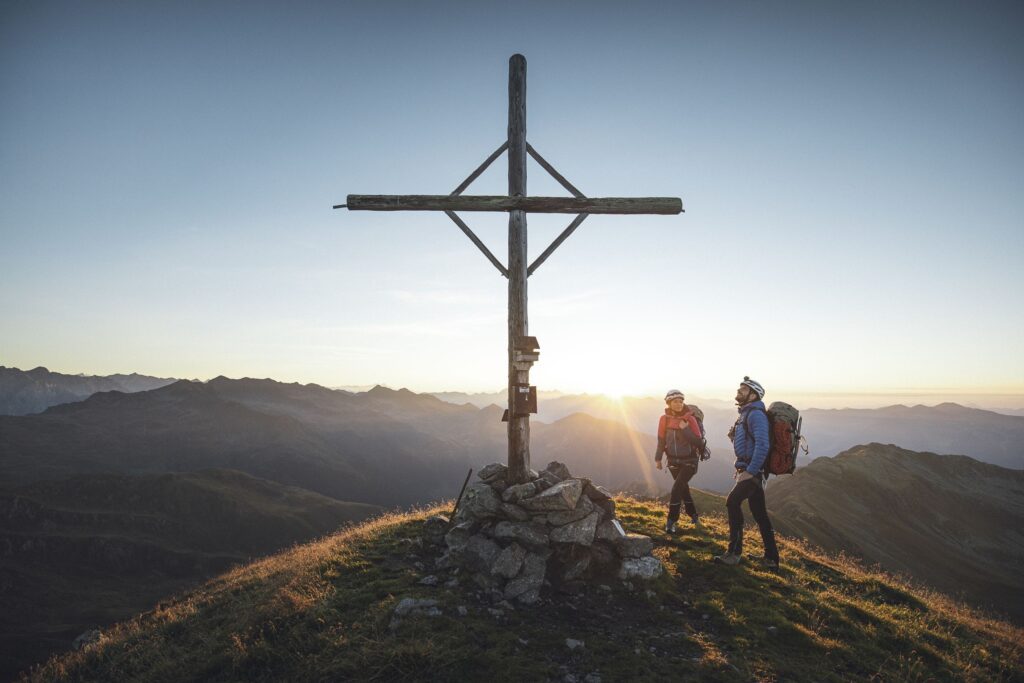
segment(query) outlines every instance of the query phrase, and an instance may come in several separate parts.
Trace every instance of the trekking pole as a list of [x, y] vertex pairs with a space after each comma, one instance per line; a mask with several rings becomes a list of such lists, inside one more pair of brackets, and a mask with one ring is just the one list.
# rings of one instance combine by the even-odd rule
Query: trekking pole
[[456, 514], [460, 504], [466, 487], [473, 471], [473, 468], [470, 468], [461, 489], [455, 505], [452, 511], [451, 516], [449, 522], [449, 527], [453, 522]]

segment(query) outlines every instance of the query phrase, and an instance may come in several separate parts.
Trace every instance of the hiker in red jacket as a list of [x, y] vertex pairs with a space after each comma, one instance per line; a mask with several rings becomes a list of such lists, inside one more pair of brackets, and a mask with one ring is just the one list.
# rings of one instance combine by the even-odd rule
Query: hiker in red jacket
[[658, 443], [655, 458], [657, 470], [663, 468], [663, 456], [667, 456], [669, 470], [674, 480], [669, 502], [668, 513], [665, 529], [666, 533], [676, 533], [681, 503], [695, 526], [700, 527], [699, 519], [689, 486], [689, 481], [697, 473], [698, 461], [704, 450], [704, 437], [699, 422], [685, 402], [685, 395], [677, 390], [670, 390], [665, 397], [667, 407], [659, 422], [658, 429]]

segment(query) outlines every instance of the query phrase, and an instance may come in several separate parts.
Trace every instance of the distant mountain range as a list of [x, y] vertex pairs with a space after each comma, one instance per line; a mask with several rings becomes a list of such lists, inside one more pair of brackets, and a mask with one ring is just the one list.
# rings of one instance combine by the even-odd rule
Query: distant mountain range
[[767, 497], [774, 524], [783, 533], [801, 537], [827, 550], [853, 553], [890, 571], [902, 573], [953, 595], [962, 595], [970, 601], [1024, 621], [1024, 593], [1020, 567], [1024, 566], [1024, 472], [991, 465], [963, 456], [915, 452], [894, 446], [875, 443], [854, 448], [831, 458], [819, 458], [793, 475], [769, 482]]
[[[1024, 416], [965, 407], [952, 402], [933, 406], [892, 406], [876, 409], [804, 409], [805, 434], [811, 447], [811, 457], [830, 456], [867, 441], [892, 443], [916, 450], [969, 455], [983, 461], [1015, 469], [1024, 468]], [[51, 406], [80, 401], [100, 391], [140, 392], [168, 385], [176, 380], [134, 374], [99, 377], [53, 373], [43, 368], [26, 371], [0, 366], [0, 415], [22, 415], [40, 412]], [[577, 413], [620, 423], [637, 432], [653, 435], [664, 406], [661, 399], [652, 397], [613, 399], [597, 394], [567, 394], [557, 391], [541, 392], [536, 422], [552, 423]], [[729, 401], [693, 396], [689, 399], [705, 411], [705, 425], [713, 454], [728, 459], [732, 447], [724, 436], [736, 418], [735, 408]], [[332, 391], [343, 396], [393, 392], [426, 399], [432, 397], [465, 410], [470, 406], [485, 410], [492, 406], [505, 407], [505, 392], [412, 394], [408, 391], [375, 387], [366, 391]], [[503, 438], [498, 429], [476, 434], [461, 432], [457, 441], [481, 440], [489, 446], [502, 447], [495, 441]], [[446, 429], [432, 430], [432, 418], [420, 421], [418, 427], [443, 440], [452, 434]], [[320, 409], [311, 406], [308, 396], [301, 411], [303, 418]], [[728, 485], [716, 477], [705, 485], [719, 491]], [[339, 420], [338, 412], [327, 409], [323, 416], [328, 422]], [[471, 418], [461, 426], [476, 428]], [[236, 380], [247, 382], [273, 382], [269, 380]], [[321, 387], [321, 397], [331, 390]], [[317, 385], [282, 385], [294, 387]], [[807, 463], [802, 457], [797, 464]]]
[[803, 412], [805, 432], [815, 455], [832, 455], [866, 441], [896, 444], [912, 450], [951, 454], [964, 454], [985, 462], [1019, 470], [1024, 469], [1024, 417], [965, 407], [954, 403], [944, 403], [931, 407], [918, 405], [910, 407], [900, 405], [877, 409], [807, 410]]
[[103, 376], [70, 375], [52, 372], [43, 366], [27, 371], [0, 366], [0, 415], [23, 415], [41, 412], [50, 406], [82, 400], [97, 392], [106, 391], [136, 392], [153, 389], [172, 383], [174, 379], [151, 377], [133, 373], [129, 375], [119, 374]]
[[303, 541], [308, 541], [380, 512], [376, 506], [343, 502], [229, 470], [134, 476], [109, 474], [79, 475], [65, 480], [40, 482], [0, 492], [0, 680], [65, 647], [83, 631], [111, 623], [151, 607], [155, 602], [241, 563]]
[[[909, 406], [898, 405], [875, 409], [844, 409], [828, 410], [811, 408], [803, 410], [804, 432], [811, 449], [811, 457], [835, 455], [855, 445], [871, 441], [897, 444], [915, 450], [968, 455], [982, 461], [1014, 469], [1024, 469], [1024, 417], [965, 407], [954, 403], [944, 403], [934, 406]], [[617, 400], [601, 395], [573, 395], [561, 394], [539, 402], [538, 420], [553, 421], [574, 413], [583, 413], [624, 424], [636, 431], [654, 435], [658, 417], [664, 410], [664, 403], [658, 398], [626, 398]], [[692, 397], [691, 402], [700, 406], [705, 415], [705, 427], [713, 453], [726, 455], [732, 452], [725, 435], [738, 416], [734, 405], [720, 400]], [[801, 456], [798, 466], [810, 461]]]
[[[506, 428], [497, 403], [449, 402], [432, 395], [375, 387], [361, 393], [266, 380], [216, 378], [208, 382], [178, 381], [140, 389], [157, 377], [126, 381], [126, 389], [99, 391], [82, 400], [54, 405], [39, 414], [0, 415], [0, 534], [0, 596], [19, 595], [8, 622], [0, 621], [0, 644], [19, 651], [35, 640], [52, 648], [79, 627], [128, 613], [243, 557], [264, 553], [385, 507], [406, 506], [455, 497], [467, 470], [507, 457]], [[875, 410], [805, 410], [805, 429], [814, 455], [832, 455], [863, 441], [892, 441], [921, 450], [957, 452], [1011, 466], [1007, 471], [960, 457], [913, 453], [875, 444], [859, 459], [848, 453], [801, 464], [796, 475], [771, 481], [769, 501], [782, 529], [835, 550], [844, 549], [980, 601], [989, 601], [1012, 581], [999, 567], [1020, 564], [1019, 500], [1004, 492], [1008, 481], [1020, 492], [1024, 419], [945, 403], [934, 408], [897, 406]], [[531, 461], [536, 470], [555, 460], [609, 488], [651, 494], [669, 489], [670, 476], [653, 468], [654, 436], [662, 400], [559, 395], [542, 398], [538, 419], [531, 423]], [[732, 482], [732, 449], [725, 435], [737, 412], [726, 402], [693, 398], [703, 409], [713, 458], [702, 465], [692, 485], [714, 491], [727, 491]], [[950, 585], [936, 571], [948, 560], [970, 569]], [[54, 376], [41, 368], [24, 373], [4, 368], [5, 378]], [[886, 511], [894, 529], [871, 516]], [[977, 591], [955, 587], [977, 577]], [[962, 519], [985, 520], [977, 530]], [[33, 624], [30, 638], [18, 623]]]

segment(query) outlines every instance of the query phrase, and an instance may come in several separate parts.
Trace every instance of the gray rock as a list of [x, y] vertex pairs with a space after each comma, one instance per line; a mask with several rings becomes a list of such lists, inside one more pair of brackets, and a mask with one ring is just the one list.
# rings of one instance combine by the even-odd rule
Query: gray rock
[[530, 469], [527, 473], [529, 482], [530, 481], [534, 481], [539, 477], [539, 473], [535, 470], [534, 469]]
[[516, 576], [520, 570], [527, 553], [526, 549], [518, 544], [514, 542], [501, 551], [491, 567], [491, 573], [506, 579], [510, 579]]
[[542, 471], [539, 475], [538, 480], [543, 480], [547, 484], [552, 486], [556, 485], [562, 481], [558, 476], [553, 473], [546, 471]]
[[565, 642], [566, 646], [571, 650], [575, 651], [576, 650], [585, 648], [585, 643], [584, 641], [568, 638], [567, 638]]
[[522, 570], [518, 576], [507, 583], [505, 587], [504, 596], [507, 599], [515, 598], [529, 591], [539, 591], [543, 584], [547, 561], [544, 556], [531, 552], [524, 558]]
[[532, 497], [521, 501], [520, 505], [530, 511], [563, 511], [574, 510], [582, 492], [581, 482], [577, 479], [569, 479], [558, 483]]
[[619, 560], [616, 552], [604, 542], [596, 541], [590, 548], [591, 562], [599, 567], [608, 567]]
[[482, 468], [478, 473], [478, 477], [485, 482], [489, 482], [498, 479], [505, 479], [508, 470], [507, 465], [499, 463], [492, 463]]
[[591, 483], [584, 488], [584, 494], [598, 506], [606, 512], [608, 517], [614, 517], [616, 512], [616, 504], [610, 492], [603, 487]]
[[553, 526], [560, 526], [583, 519], [589, 515], [597, 508], [587, 497], [580, 496], [574, 509], [572, 510], [547, 513], [547, 517], [546, 522]]
[[618, 575], [619, 578], [624, 580], [633, 578], [644, 580], [651, 580], [661, 575], [664, 570], [660, 560], [652, 556], [637, 558], [627, 558], [623, 560]]
[[450, 526], [448, 517], [441, 515], [434, 515], [425, 520], [424, 525], [424, 533], [429, 542], [437, 544], [442, 542]]
[[540, 589], [529, 589], [516, 597], [517, 602], [526, 605], [532, 605], [537, 603], [540, 598]]
[[501, 512], [504, 517], [516, 521], [526, 521], [530, 519], [530, 513], [514, 503], [505, 503], [503, 502], [501, 506]]
[[550, 473], [556, 477], [561, 481], [571, 478], [571, 474], [567, 466], [561, 462], [553, 461], [547, 465], [544, 471]]
[[491, 486], [483, 482], [473, 482], [466, 490], [460, 505], [460, 513], [472, 518], [480, 519], [499, 515], [502, 500]]
[[550, 536], [551, 541], [555, 543], [569, 543], [587, 546], [591, 545], [594, 539], [597, 526], [599, 521], [600, 513], [596, 510], [584, 519], [552, 529]]
[[500, 590], [503, 581], [498, 577], [493, 576], [488, 572], [478, 572], [471, 575], [471, 579], [475, 585], [485, 591]]
[[616, 549], [620, 556], [630, 558], [637, 558], [650, 555], [654, 546], [653, 541], [649, 536], [633, 533], [629, 533], [619, 538], [614, 542]]
[[543, 491], [551, 487], [553, 484], [551, 480], [537, 476], [539, 477], [532, 482], [536, 485], [538, 492]]
[[464, 550], [469, 538], [473, 534], [476, 527], [475, 523], [471, 521], [467, 521], [458, 524], [451, 528], [445, 536], [444, 539], [449, 552], [455, 560], [458, 558]]
[[502, 500], [506, 503], [517, 503], [523, 499], [534, 496], [537, 492], [537, 487], [532, 481], [526, 483], [511, 486], [504, 491], [501, 496]]
[[597, 539], [614, 543], [625, 535], [621, 528], [621, 524], [616, 524], [617, 520], [607, 520], [600, 523], [595, 534]]
[[504, 492], [510, 485], [503, 479], [499, 479], [487, 483], [499, 494]]
[[456, 612], [457, 612], [459, 616], [467, 616], [468, 614], [468, 608], [460, 605], [456, 607]]
[[102, 637], [102, 633], [99, 629], [94, 629], [83, 632], [75, 638], [72, 644], [72, 649], [77, 650], [83, 649], [100, 641]]
[[439, 580], [437, 576], [433, 575], [428, 575], [420, 580], [418, 583], [421, 585], [429, 586], [433, 587], [439, 585]]
[[602, 486], [593, 484], [591, 481], [587, 486], [584, 487], [584, 494], [595, 503], [612, 500], [612, 496], [610, 492]]
[[602, 679], [600, 675], [596, 673], [588, 673], [584, 679], [584, 683], [601, 683]]
[[589, 552], [580, 553], [566, 564], [562, 573], [562, 577], [563, 581], [569, 582], [581, 577], [586, 572], [590, 565], [591, 561], [591, 556]]
[[464, 553], [466, 567], [479, 572], [489, 572], [501, 552], [501, 547], [493, 541], [479, 533], [470, 537], [467, 542]]
[[432, 599], [403, 598], [396, 606], [393, 613], [398, 616], [405, 616], [417, 613], [425, 613], [432, 609], [436, 610], [439, 601]]
[[513, 540], [529, 546], [546, 546], [549, 542], [548, 534], [546, 528], [540, 525], [523, 522], [513, 522], [501, 521], [494, 527], [494, 534], [495, 538], [506, 540]]

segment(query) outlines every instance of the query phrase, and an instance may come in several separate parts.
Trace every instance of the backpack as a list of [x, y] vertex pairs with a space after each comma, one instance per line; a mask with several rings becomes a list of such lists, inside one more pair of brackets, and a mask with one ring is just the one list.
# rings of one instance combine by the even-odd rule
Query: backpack
[[[806, 455], [809, 451], [801, 436], [802, 418], [796, 408], [785, 402], [775, 401], [765, 411], [769, 421], [769, 450], [764, 467], [764, 475], [775, 474], [773, 475], [792, 474], [795, 470], [796, 458], [801, 449]], [[745, 425], [748, 434], [750, 425]]]
[[702, 445], [699, 452], [697, 454], [700, 461], [707, 461], [711, 456], [710, 449], [707, 447], [706, 432], [704, 425], [704, 415], [701, 409], [695, 405], [688, 404], [689, 410], [696, 420], [700, 429], [700, 434]]

